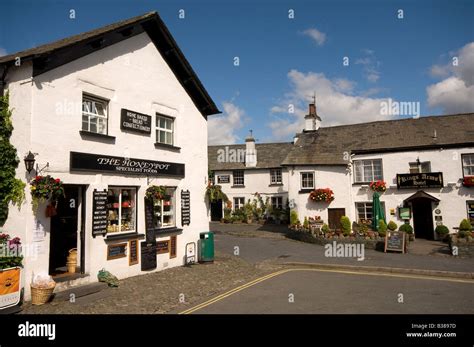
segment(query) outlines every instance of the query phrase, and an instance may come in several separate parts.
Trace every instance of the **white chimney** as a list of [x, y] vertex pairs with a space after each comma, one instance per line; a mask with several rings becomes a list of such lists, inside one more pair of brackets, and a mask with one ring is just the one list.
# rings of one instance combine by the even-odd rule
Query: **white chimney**
[[308, 132], [318, 130], [321, 124], [321, 118], [317, 115], [315, 102], [309, 104], [309, 112], [305, 117], [305, 128], [304, 130]]
[[250, 134], [249, 135], [245, 140], [246, 144], [245, 165], [247, 167], [256, 167], [257, 163], [257, 153], [255, 144], [255, 140], [252, 135], [252, 130], [250, 130]]

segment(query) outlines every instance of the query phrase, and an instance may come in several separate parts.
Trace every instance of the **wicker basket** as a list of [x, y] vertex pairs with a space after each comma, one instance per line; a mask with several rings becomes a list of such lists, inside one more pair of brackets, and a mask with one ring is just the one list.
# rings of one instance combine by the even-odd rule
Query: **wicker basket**
[[56, 284], [54, 283], [53, 285], [47, 288], [43, 288], [33, 287], [31, 284], [31, 303], [34, 305], [42, 305], [46, 303], [50, 300], [52, 294], [55, 288]]

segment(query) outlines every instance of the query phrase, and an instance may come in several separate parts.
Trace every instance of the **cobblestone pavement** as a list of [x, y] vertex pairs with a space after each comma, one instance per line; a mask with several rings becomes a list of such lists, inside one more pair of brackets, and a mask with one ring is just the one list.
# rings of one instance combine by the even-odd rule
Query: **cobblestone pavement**
[[[216, 252], [214, 264], [194, 265], [190, 267], [177, 267], [150, 274], [129, 278], [121, 280], [119, 288], [108, 288], [98, 293], [89, 295], [81, 298], [77, 298], [75, 304], [68, 301], [54, 301], [46, 305], [36, 306], [26, 303], [23, 307], [22, 313], [33, 314], [153, 314], [184, 310], [197, 303], [228, 290], [271, 272], [271, 268], [264, 268], [248, 263], [240, 258]], [[179, 302], [182, 297], [184, 295], [184, 303]]]

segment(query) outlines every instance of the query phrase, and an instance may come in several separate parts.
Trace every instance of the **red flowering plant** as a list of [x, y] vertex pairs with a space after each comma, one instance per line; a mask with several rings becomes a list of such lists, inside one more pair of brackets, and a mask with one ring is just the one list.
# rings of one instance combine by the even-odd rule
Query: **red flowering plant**
[[30, 183], [31, 194], [33, 199], [32, 202], [34, 210], [37, 210], [39, 203], [42, 202], [50, 201], [52, 205], [56, 205], [57, 200], [60, 196], [64, 196], [64, 191], [63, 184], [60, 179], [56, 179], [48, 175], [46, 176], [36, 176]]
[[463, 185], [467, 187], [474, 187], [474, 176], [465, 176], [463, 179]]
[[0, 270], [20, 266], [22, 266], [22, 262], [23, 258], [21, 255], [21, 245], [20, 238], [16, 237], [11, 240], [10, 235], [6, 234], [0, 234]]
[[385, 182], [382, 180], [377, 180], [379, 181], [374, 181], [370, 183], [370, 188], [374, 191], [381, 192], [385, 192], [387, 188], [386, 187], [386, 182]]
[[309, 197], [312, 201], [321, 202], [325, 202], [329, 203], [333, 201], [335, 199], [334, 196], [334, 192], [329, 188], [326, 188], [322, 189], [316, 189], [311, 192], [309, 196]]

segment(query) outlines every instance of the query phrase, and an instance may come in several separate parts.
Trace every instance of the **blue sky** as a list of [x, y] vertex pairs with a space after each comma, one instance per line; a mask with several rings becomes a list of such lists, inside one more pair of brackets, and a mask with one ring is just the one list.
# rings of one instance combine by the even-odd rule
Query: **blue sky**
[[[229, 1], [222, 4], [217, 1], [3, 1], [0, 5], [0, 53], [11, 53], [92, 29], [153, 10], [158, 11], [193, 67], [223, 114], [209, 118], [210, 143], [242, 142], [250, 128], [260, 142], [291, 140], [293, 133], [302, 129], [302, 120], [313, 92], [317, 92], [317, 107], [324, 126], [412, 116], [414, 114], [397, 114], [381, 115], [380, 104], [389, 97], [394, 101], [419, 103], [421, 115], [474, 112], [474, 1]], [[74, 21], [69, 18], [69, 9], [77, 11]], [[185, 19], [178, 18], [180, 8], [185, 10]], [[287, 18], [289, 9], [294, 10], [294, 19]], [[349, 66], [343, 66], [343, 57], [349, 57]], [[294, 105], [295, 113], [288, 113], [288, 105]], [[453, 66], [453, 57], [459, 58], [459, 66]], [[398, 18], [398, 9], [403, 9], [403, 19]], [[240, 65], [234, 67], [234, 57], [238, 57]]]

